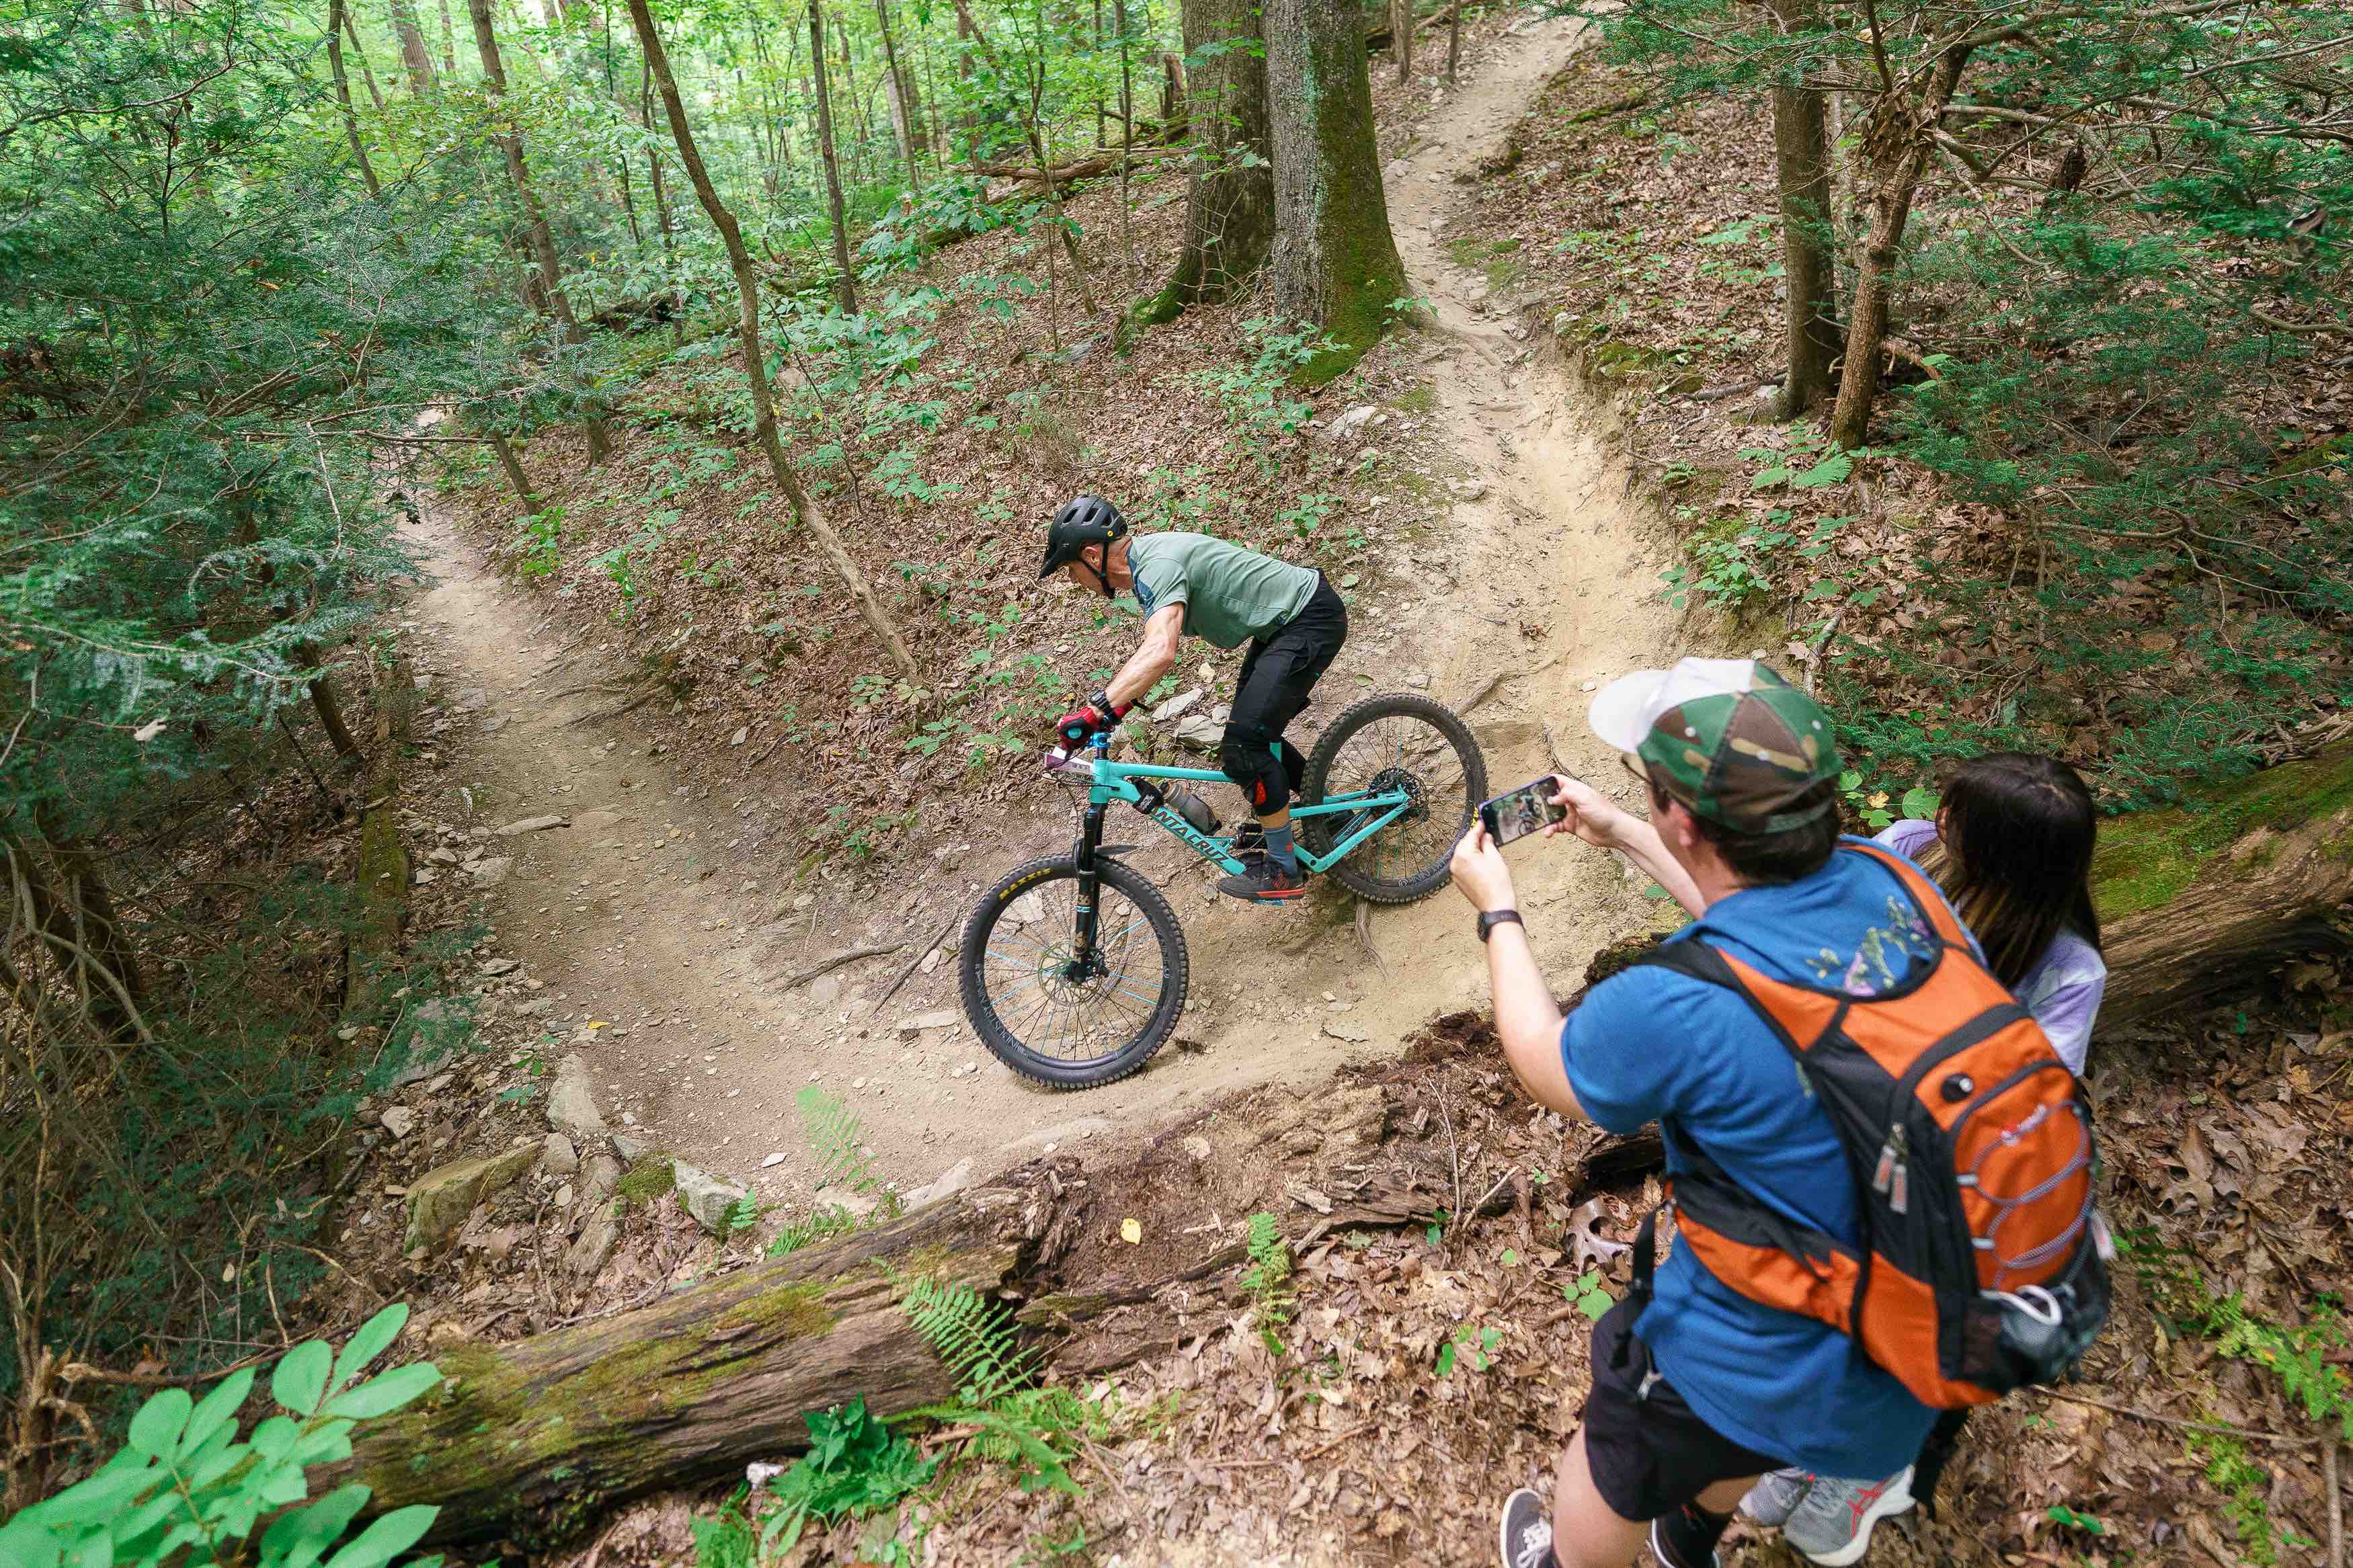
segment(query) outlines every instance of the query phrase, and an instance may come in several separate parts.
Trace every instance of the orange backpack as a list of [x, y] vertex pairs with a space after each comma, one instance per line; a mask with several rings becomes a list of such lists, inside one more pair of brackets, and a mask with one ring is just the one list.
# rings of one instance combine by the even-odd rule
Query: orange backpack
[[[1723, 1285], [1757, 1302], [1820, 1321], [1852, 1336], [1872, 1360], [1931, 1407], [1954, 1408], [1989, 1402], [2016, 1387], [2058, 1381], [2073, 1370], [2105, 1322], [2109, 1304], [2103, 1228], [2094, 1214], [2094, 1143], [2090, 1111], [2076, 1080], [2025, 1010], [1983, 965], [1959, 921], [1922, 872], [1877, 845], [1850, 844], [1895, 873], [1936, 941], [1929, 965], [1895, 989], [1870, 998], [1777, 980], [1696, 939], [1668, 943], [1641, 960], [1735, 992], [1773, 1029], [1832, 1121], [1854, 1174], [1863, 1224], [1860, 1250], [1790, 1219], [1748, 1194], [1672, 1121], [1666, 1122], [1690, 1165], [1666, 1185], [1682, 1242]], [[1635, 1300], [1648, 1300], [1656, 1213], [1645, 1221], [1635, 1245]]]

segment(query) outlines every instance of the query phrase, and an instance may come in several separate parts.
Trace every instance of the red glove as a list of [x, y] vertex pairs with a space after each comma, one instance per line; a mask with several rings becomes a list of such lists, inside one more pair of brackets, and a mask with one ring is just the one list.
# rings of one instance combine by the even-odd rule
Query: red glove
[[1113, 703], [1106, 693], [1098, 692], [1081, 707], [1061, 716], [1056, 722], [1057, 734], [1067, 745], [1075, 746], [1086, 743], [1097, 733], [1113, 728], [1133, 705]]

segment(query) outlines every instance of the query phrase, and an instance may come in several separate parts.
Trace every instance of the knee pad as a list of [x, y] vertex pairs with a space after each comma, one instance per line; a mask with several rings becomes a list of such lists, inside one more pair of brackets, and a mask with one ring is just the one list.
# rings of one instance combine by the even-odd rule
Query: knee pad
[[1219, 769], [1242, 789], [1254, 812], [1261, 815], [1282, 807], [1290, 796], [1284, 770], [1264, 741], [1229, 735], [1219, 744]]

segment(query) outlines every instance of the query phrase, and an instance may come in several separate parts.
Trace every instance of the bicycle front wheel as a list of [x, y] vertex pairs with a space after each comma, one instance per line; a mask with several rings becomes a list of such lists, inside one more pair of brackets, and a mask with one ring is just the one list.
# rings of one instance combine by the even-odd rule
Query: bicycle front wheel
[[[1334, 801], [1356, 794], [1379, 795], [1403, 792], [1409, 801], [1404, 813], [1363, 842], [1327, 873], [1345, 889], [1374, 902], [1397, 905], [1424, 898], [1448, 881], [1450, 856], [1488, 789], [1482, 753], [1464, 721], [1446, 706], [1423, 696], [1395, 692], [1366, 698], [1344, 710], [1324, 733], [1308, 763], [1303, 787], [1310, 802]], [[1357, 816], [1335, 812], [1301, 819], [1319, 855], [1354, 832]]]
[[1113, 858], [1098, 858], [1095, 942], [1083, 957], [1078, 944], [1079, 870], [1075, 858], [1061, 856], [1019, 866], [983, 896], [966, 922], [960, 952], [960, 988], [965, 1016], [994, 1054], [1016, 1071], [1052, 1088], [1069, 1089], [1111, 1083], [1138, 1071], [1172, 1033], [1185, 1000], [1189, 975], [1187, 948], [1176, 912], [1148, 879]]

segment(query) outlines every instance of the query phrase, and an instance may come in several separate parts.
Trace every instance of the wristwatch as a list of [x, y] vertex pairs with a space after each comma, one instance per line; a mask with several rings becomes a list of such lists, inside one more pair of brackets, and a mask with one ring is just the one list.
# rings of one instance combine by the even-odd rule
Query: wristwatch
[[1519, 911], [1514, 909], [1504, 909], [1481, 913], [1478, 922], [1478, 935], [1482, 943], [1488, 941], [1492, 931], [1496, 926], [1506, 923], [1520, 924], [1525, 930], [1525, 923]]

